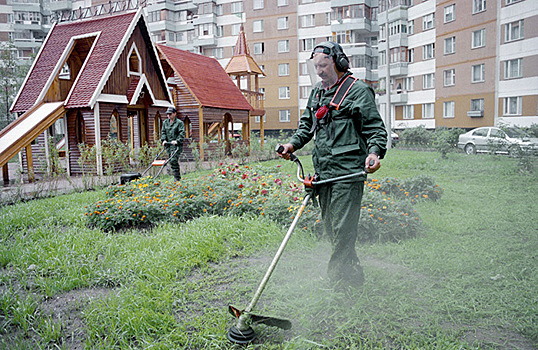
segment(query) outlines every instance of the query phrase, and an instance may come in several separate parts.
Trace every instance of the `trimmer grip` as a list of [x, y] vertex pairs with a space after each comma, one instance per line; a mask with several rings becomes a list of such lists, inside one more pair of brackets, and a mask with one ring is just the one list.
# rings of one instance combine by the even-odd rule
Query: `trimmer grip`
[[[279, 144], [278, 146], [277, 144], [275, 151], [281, 155], [284, 150], [284, 149], [283, 145]], [[296, 157], [293, 153], [289, 153], [290, 159], [292, 161], [296, 161], [297, 159], [297, 155]]]

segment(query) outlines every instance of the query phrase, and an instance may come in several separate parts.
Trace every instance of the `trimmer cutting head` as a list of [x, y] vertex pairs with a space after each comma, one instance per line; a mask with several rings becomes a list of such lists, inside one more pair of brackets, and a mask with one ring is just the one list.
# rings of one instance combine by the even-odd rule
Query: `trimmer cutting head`
[[291, 329], [292, 325], [290, 320], [268, 316], [263, 316], [245, 312], [229, 304], [228, 310], [237, 320], [236, 324], [231, 327], [226, 337], [232, 342], [240, 344], [246, 344], [252, 342], [256, 336], [250, 324], [257, 324], [262, 323], [266, 325], [280, 328], [286, 330]]
[[236, 326], [232, 326], [229, 330], [227, 337], [231, 342], [238, 344], [247, 344], [253, 341], [254, 340], [256, 336], [253, 329], [249, 326], [246, 330], [239, 330]]

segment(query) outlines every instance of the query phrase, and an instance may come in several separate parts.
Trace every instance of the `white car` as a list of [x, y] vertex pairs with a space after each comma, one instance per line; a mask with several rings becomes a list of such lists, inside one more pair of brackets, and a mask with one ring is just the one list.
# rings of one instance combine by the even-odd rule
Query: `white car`
[[538, 152], [538, 138], [532, 138], [522, 130], [514, 127], [509, 127], [501, 129], [497, 127], [480, 127], [463, 134], [459, 135], [458, 147], [464, 150], [468, 154], [474, 154], [478, 152], [489, 152], [493, 151], [499, 153], [503, 153], [516, 154], [520, 151], [530, 152], [534, 153]]

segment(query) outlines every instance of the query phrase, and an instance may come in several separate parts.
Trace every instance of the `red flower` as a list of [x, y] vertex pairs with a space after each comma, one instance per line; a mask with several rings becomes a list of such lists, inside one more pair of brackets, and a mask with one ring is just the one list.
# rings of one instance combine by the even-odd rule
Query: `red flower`
[[268, 193], [268, 191], [264, 189], [261, 191], [262, 196], [263, 195], [264, 195]]
[[222, 175], [226, 175], [226, 171], [223, 170], [221, 173]]
[[315, 115], [318, 120], [322, 119], [328, 113], [329, 109], [326, 105], [325, 105], [321, 107], [316, 111]]
[[245, 186], [243, 184], [238, 184], [240, 185], [237, 187], [242, 188]]

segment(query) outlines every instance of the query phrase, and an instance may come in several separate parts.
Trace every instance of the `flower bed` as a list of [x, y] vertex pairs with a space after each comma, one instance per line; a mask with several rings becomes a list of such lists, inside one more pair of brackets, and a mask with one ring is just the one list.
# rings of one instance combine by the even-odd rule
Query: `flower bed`
[[[236, 164], [221, 164], [218, 168], [212, 171], [209, 175], [191, 179], [185, 179], [180, 182], [160, 181], [151, 177], [147, 177], [122, 185], [112, 185], [106, 191], [107, 198], [97, 202], [87, 208], [86, 214], [90, 226], [109, 231], [131, 227], [143, 227], [165, 221], [175, 221], [184, 222], [203, 215], [264, 215], [286, 227], [290, 225], [305, 195], [303, 188], [290, 174], [281, 174], [280, 166], [266, 167], [241, 166]], [[403, 185], [412, 187], [412, 200], [432, 198], [429, 192], [419, 186], [409, 186], [413, 181], [394, 186], [396, 179], [392, 182], [371, 180], [366, 182], [366, 189], [362, 206], [360, 224], [361, 240], [397, 240], [414, 235], [418, 232], [420, 221], [412, 206], [412, 201], [401, 195]], [[301, 218], [299, 228], [310, 229], [319, 219], [319, 209], [308, 206]], [[423, 179], [419, 183], [427, 183]]]

